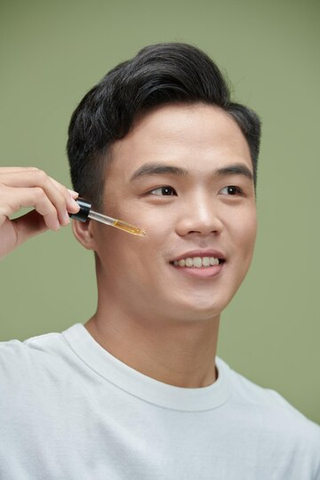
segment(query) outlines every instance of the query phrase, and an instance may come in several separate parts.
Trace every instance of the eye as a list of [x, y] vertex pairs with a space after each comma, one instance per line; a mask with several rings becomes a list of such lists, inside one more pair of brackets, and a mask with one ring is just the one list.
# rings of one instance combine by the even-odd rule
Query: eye
[[229, 195], [233, 196], [238, 195], [242, 195], [243, 193], [242, 189], [241, 188], [236, 186], [230, 185], [231, 186], [227, 186], [221, 189], [219, 193], [220, 193], [224, 195]]
[[150, 194], [157, 196], [172, 196], [177, 195], [176, 192], [172, 187], [168, 186], [164, 186], [152, 190], [151, 189]]

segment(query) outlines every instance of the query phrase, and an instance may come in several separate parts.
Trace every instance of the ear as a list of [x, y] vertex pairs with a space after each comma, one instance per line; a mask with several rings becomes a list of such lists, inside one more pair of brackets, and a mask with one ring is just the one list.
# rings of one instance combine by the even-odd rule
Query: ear
[[92, 223], [89, 219], [85, 222], [81, 222], [77, 220], [72, 220], [72, 226], [73, 232], [75, 237], [81, 245], [85, 248], [89, 250], [94, 250], [95, 246], [94, 237], [92, 233]]

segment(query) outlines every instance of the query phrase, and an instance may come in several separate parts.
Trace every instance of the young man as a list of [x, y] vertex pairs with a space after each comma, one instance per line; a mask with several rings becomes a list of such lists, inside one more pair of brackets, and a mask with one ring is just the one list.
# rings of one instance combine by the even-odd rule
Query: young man
[[[68, 152], [75, 190], [92, 202], [94, 208], [147, 230], [145, 237], [136, 237], [93, 221], [73, 223], [74, 234], [81, 244], [95, 253], [98, 294], [97, 311], [85, 325], [76, 324], [64, 332], [40, 336], [23, 342], [5, 342], [0, 349], [0, 409], [1, 427], [0, 450], [0, 477], [6, 479], [201, 479], [314, 480], [320, 478], [320, 429], [292, 407], [276, 392], [259, 387], [233, 371], [216, 354], [220, 315], [235, 294], [247, 272], [252, 257], [256, 233], [255, 187], [261, 125], [256, 114], [246, 107], [231, 102], [227, 86], [218, 69], [205, 54], [193, 47], [182, 44], [162, 44], [144, 48], [135, 58], [118, 66], [85, 96], [73, 115], [69, 129]], [[47, 228], [57, 229], [68, 222], [68, 214], [80, 210], [74, 200], [77, 196], [37, 169], [0, 169], [0, 227], [2, 256], [30, 236]], [[11, 214], [27, 204], [36, 207], [32, 213], [14, 222], [8, 219]]]

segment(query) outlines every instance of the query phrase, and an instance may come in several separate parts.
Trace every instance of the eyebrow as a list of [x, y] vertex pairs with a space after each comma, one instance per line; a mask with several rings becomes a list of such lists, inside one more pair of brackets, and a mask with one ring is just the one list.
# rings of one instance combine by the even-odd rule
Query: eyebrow
[[217, 170], [216, 173], [219, 176], [224, 177], [222, 176], [235, 175], [241, 175], [249, 179], [249, 180], [253, 181], [253, 174], [249, 168], [245, 165], [241, 163], [237, 163], [230, 165]]
[[[154, 175], [159, 175], [168, 174], [178, 176], [187, 176], [189, 172], [185, 169], [180, 167], [172, 166], [160, 163], [146, 163], [136, 170], [129, 180], [132, 181], [142, 177]], [[253, 181], [253, 174], [249, 168], [245, 165], [241, 163], [236, 163], [220, 168], [213, 172], [214, 176], [223, 177], [231, 175], [241, 175]]]
[[171, 166], [159, 163], [146, 163], [136, 170], [132, 176], [130, 180], [131, 181], [141, 177], [154, 175], [169, 174], [179, 176], [185, 176], [189, 173], [187, 170], [179, 167]]

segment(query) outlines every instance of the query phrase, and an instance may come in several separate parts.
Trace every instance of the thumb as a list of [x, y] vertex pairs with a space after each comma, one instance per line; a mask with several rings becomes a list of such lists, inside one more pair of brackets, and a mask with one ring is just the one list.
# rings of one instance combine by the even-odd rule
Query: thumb
[[16, 246], [18, 246], [30, 238], [46, 231], [48, 228], [46, 225], [42, 215], [41, 215], [35, 210], [33, 210], [28, 213], [24, 215], [13, 220], [12, 221], [14, 225], [16, 232], [17, 238], [17, 242]]

